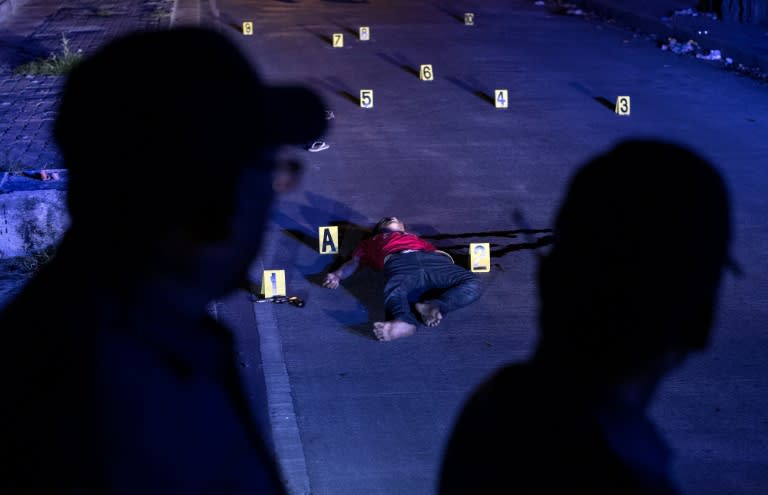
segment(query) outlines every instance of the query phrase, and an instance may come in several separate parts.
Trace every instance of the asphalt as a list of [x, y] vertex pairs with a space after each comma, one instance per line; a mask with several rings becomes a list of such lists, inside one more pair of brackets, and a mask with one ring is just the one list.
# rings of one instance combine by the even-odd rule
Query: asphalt
[[[209, 23], [232, 35], [271, 81], [302, 81], [320, 92], [337, 116], [328, 135], [330, 150], [310, 155], [295, 149], [306, 165], [305, 185], [276, 204], [262, 254], [251, 269], [255, 281], [264, 269], [285, 269], [289, 291], [307, 300], [306, 307], [252, 303], [244, 292], [214, 304], [211, 311], [234, 327], [239, 339], [241, 364], [255, 408], [282, 465], [291, 494], [432, 494], [442, 448], [457, 410], [471, 389], [498, 366], [527, 358], [536, 339], [536, 240], [545, 236], [568, 177], [579, 163], [625, 136], [660, 135], [689, 144], [719, 164], [732, 189], [736, 232], [733, 252], [747, 275], [723, 280], [722, 307], [711, 349], [691, 360], [664, 384], [651, 413], [677, 453], [675, 471], [685, 494], [756, 494], [768, 493], [768, 389], [765, 328], [768, 321], [768, 229], [765, 222], [768, 95], [762, 82], [744, 77], [725, 64], [662, 52], [656, 45], [670, 36], [692, 39], [683, 29], [701, 30], [699, 16], [669, 15], [692, 2], [590, 2], [599, 15], [558, 15], [531, 2], [465, 2], [455, 9], [438, 2], [226, 1], [124, 2], [109, 16], [84, 4], [29, 0], [1, 24], [3, 61], [27, 59], [57, 49], [62, 32], [67, 32], [73, 48], [88, 51], [127, 30], [190, 23]], [[439, 330], [423, 330], [410, 338], [384, 345], [371, 339], [368, 322], [381, 316], [381, 280], [369, 271], [359, 272], [334, 293], [317, 285], [322, 273], [340, 259], [316, 253], [316, 227], [339, 222], [343, 227], [342, 252], [349, 252], [362, 227], [390, 212], [404, 217], [413, 231], [433, 237], [439, 246], [461, 253], [468, 241], [492, 242], [495, 256], [492, 272], [483, 276], [485, 295], [474, 305], [449, 316]], [[14, 166], [30, 169], [61, 166], [49, 133], [60, 79], [15, 77], [7, 66], [0, 71], [0, 142]], [[702, 49], [719, 49], [737, 65], [766, 67], [765, 30], [714, 22], [700, 43]], [[603, 105], [621, 94], [632, 95], [632, 116], [619, 118]], [[495, 87], [509, 87], [512, 108], [499, 112], [486, 100]], [[367, 86], [376, 90], [376, 108], [362, 111], [355, 100], [358, 90]], [[413, 73], [421, 62], [435, 64], [436, 81], [422, 84]], [[358, 25], [371, 25], [373, 37], [367, 46], [352, 35]], [[236, 31], [243, 20], [254, 20], [257, 35], [245, 38]], [[344, 32], [348, 42], [342, 50], [329, 46], [332, 32]], [[458, 22], [464, 10], [476, 12], [476, 25], [470, 29]], [[4, 176], [4, 187], [27, 188], [16, 174]], [[515, 221], [511, 211], [522, 210], [526, 222]]]

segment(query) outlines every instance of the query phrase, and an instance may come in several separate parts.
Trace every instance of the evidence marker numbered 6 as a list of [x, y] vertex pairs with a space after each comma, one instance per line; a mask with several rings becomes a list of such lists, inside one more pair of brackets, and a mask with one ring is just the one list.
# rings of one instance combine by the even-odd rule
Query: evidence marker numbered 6
[[425, 81], [434, 81], [434, 76], [433, 69], [431, 64], [421, 64], [419, 74], [420, 80]]

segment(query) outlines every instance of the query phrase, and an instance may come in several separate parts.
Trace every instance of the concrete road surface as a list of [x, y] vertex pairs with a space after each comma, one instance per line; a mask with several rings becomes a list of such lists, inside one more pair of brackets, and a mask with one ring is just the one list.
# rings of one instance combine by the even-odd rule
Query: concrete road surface
[[[684, 493], [708, 495], [768, 493], [768, 377], [767, 298], [768, 91], [761, 83], [723, 70], [720, 64], [660, 51], [650, 39], [593, 18], [557, 15], [528, 1], [451, 2], [399, 0], [357, 2], [336, 0], [276, 1], [217, 1], [220, 25], [244, 47], [269, 81], [306, 83], [321, 93], [337, 117], [326, 139], [331, 148], [317, 154], [295, 149], [307, 168], [303, 185], [276, 204], [266, 246], [251, 275], [257, 281], [263, 269], [285, 269], [288, 292], [306, 299], [306, 307], [249, 303], [244, 292], [216, 305], [221, 317], [237, 322], [241, 339], [243, 367], [252, 385], [251, 397], [263, 408], [292, 493], [324, 495], [419, 495], [433, 493], [442, 450], [457, 411], [473, 387], [501, 365], [528, 357], [536, 340], [536, 270], [537, 240], [546, 236], [569, 176], [586, 160], [624, 137], [655, 136], [689, 145], [719, 166], [731, 187], [735, 220], [734, 255], [745, 272], [743, 277], [724, 276], [720, 313], [711, 348], [690, 360], [663, 385], [651, 412], [676, 453], [675, 471]], [[341, 252], [347, 254], [366, 227], [383, 215], [399, 215], [413, 232], [433, 236], [437, 245], [459, 251], [470, 242], [491, 242], [494, 252], [492, 272], [482, 275], [485, 293], [478, 303], [449, 315], [439, 329], [420, 329], [415, 336], [385, 344], [373, 340], [369, 322], [383, 316], [380, 276], [363, 270], [332, 292], [317, 283], [338, 258], [317, 253], [317, 226], [342, 224]], [[610, 107], [618, 96], [631, 96], [631, 115], [618, 117]], [[509, 109], [496, 109], [491, 102], [494, 89], [508, 89]], [[374, 108], [362, 110], [357, 99], [362, 88], [374, 90]], [[419, 81], [419, 65], [432, 64], [434, 81]], [[372, 39], [362, 42], [355, 36], [359, 26], [370, 26]], [[242, 21], [254, 22], [254, 36], [240, 35]], [[462, 25], [463, 11], [475, 13], [475, 26]], [[344, 34], [344, 48], [332, 47], [332, 33]], [[524, 223], [512, 218], [515, 209], [523, 213]]]

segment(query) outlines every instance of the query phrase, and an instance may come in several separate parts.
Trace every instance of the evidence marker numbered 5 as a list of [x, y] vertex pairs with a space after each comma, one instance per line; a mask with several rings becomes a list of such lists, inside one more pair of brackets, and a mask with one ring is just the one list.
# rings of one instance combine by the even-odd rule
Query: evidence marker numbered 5
[[360, 107], [368, 109], [373, 108], [374, 105], [373, 100], [373, 89], [360, 89]]

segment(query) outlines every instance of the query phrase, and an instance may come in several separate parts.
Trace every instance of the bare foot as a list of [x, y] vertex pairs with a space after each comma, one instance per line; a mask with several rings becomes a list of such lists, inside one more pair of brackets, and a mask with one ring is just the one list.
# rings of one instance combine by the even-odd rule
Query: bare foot
[[443, 317], [438, 306], [430, 302], [426, 302], [422, 303], [416, 303], [415, 307], [427, 327], [434, 327], [440, 324]]
[[416, 326], [400, 320], [391, 320], [393, 321], [377, 322], [374, 323], [374, 332], [379, 341], [389, 341], [408, 336], [414, 334], [416, 330]]

